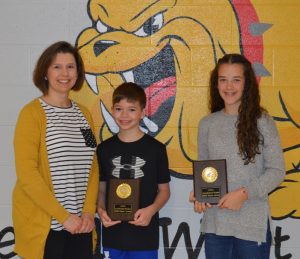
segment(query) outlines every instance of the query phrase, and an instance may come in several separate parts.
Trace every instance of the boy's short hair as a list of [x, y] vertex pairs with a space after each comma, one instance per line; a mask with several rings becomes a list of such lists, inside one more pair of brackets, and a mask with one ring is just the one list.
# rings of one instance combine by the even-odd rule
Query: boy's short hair
[[138, 101], [142, 109], [144, 109], [146, 106], [146, 95], [142, 87], [134, 83], [130, 82], [125, 82], [127, 83], [123, 83], [116, 88], [113, 93], [112, 99], [112, 103], [113, 105], [119, 102], [124, 99], [126, 99], [129, 101]]

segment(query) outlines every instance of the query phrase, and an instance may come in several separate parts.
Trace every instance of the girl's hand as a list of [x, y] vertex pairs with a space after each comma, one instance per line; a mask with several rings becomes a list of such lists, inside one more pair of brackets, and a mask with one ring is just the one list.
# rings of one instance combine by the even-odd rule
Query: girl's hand
[[221, 198], [218, 204], [218, 207], [222, 209], [227, 209], [231, 210], [236, 211], [240, 210], [244, 203], [248, 198], [248, 196], [246, 188], [242, 187], [238, 189], [237, 189], [234, 191], [228, 193]]
[[205, 212], [207, 208], [211, 208], [213, 206], [209, 203], [197, 202], [199, 201], [197, 201], [194, 195], [194, 193], [195, 192], [191, 191], [189, 197], [189, 201], [194, 203], [194, 211], [200, 213]]

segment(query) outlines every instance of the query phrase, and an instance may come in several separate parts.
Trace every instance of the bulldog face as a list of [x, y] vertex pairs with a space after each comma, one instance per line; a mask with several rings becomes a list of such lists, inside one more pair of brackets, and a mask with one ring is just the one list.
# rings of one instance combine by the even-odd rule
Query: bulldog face
[[[135, 82], [143, 87], [147, 96], [146, 116], [141, 122], [140, 126], [142, 130], [166, 144], [172, 171], [182, 177], [188, 177], [192, 174], [191, 161], [197, 158], [197, 128], [199, 120], [207, 113], [207, 89], [209, 74], [218, 59], [228, 52], [240, 53], [243, 49], [241, 35], [248, 37], [248, 18], [237, 20], [237, 14], [241, 13], [227, 0], [219, 1], [217, 5], [207, 5], [205, 0], [193, 2], [186, 0], [137, 1], [117, 0], [90, 0], [88, 6], [88, 12], [93, 25], [83, 30], [77, 39], [77, 45], [84, 60], [86, 72], [86, 84], [80, 92], [74, 94], [74, 98], [89, 107], [92, 112], [94, 120], [98, 128], [100, 141], [118, 132], [118, 128], [110, 113], [112, 91], [123, 82]], [[260, 50], [255, 52], [262, 56]], [[251, 15], [252, 20], [258, 17]]]

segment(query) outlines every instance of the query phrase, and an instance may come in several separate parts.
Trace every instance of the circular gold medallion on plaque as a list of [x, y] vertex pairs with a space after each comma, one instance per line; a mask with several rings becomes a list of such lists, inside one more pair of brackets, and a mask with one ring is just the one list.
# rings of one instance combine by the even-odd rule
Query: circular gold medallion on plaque
[[218, 173], [216, 169], [212, 167], [207, 167], [205, 168], [204, 168], [201, 175], [203, 180], [208, 183], [212, 183], [216, 181], [218, 177]]
[[124, 199], [128, 198], [131, 194], [131, 187], [130, 185], [126, 183], [123, 183], [119, 185], [116, 190], [116, 193], [119, 198]]

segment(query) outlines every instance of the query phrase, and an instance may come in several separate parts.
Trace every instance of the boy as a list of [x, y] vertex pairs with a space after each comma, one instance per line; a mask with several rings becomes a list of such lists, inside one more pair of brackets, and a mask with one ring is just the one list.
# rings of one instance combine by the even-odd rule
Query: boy
[[[134, 83], [124, 83], [115, 89], [112, 99], [112, 115], [119, 127], [119, 133], [104, 141], [98, 146], [97, 151], [98, 160], [100, 168], [100, 187], [97, 211], [101, 220], [103, 225], [102, 232], [102, 241], [104, 254], [111, 259], [154, 259], [158, 258], [159, 235], [158, 212], [165, 204], [169, 198], [170, 194], [169, 184], [170, 178], [168, 166], [168, 160], [165, 145], [140, 130], [140, 120], [145, 116], [146, 96], [144, 90]], [[139, 174], [141, 183], [140, 194], [140, 207], [134, 215], [134, 220], [130, 221], [115, 221], [111, 220], [106, 211], [106, 186], [110, 179], [117, 178], [112, 174], [116, 166], [116, 158], [118, 161], [119, 177], [125, 179], [132, 178], [132, 170], [129, 168], [135, 168], [137, 161], [140, 166]]]

